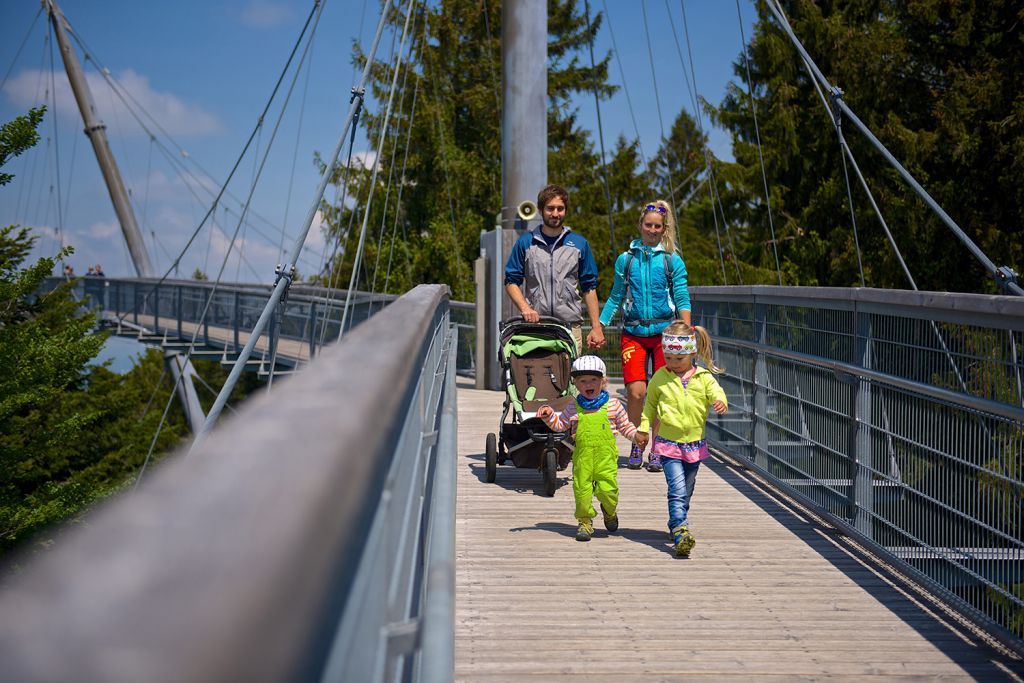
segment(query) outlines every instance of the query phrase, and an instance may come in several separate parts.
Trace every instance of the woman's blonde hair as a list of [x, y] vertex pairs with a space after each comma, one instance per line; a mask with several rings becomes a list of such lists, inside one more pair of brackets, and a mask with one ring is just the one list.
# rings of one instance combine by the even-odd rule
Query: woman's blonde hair
[[712, 346], [711, 339], [705, 328], [696, 325], [692, 326], [682, 321], [677, 320], [666, 327], [662, 332], [664, 334], [688, 336], [696, 336], [697, 346], [697, 355], [709, 371], [716, 374], [724, 372], [725, 369], [716, 366], [712, 357]]
[[658, 213], [662, 215], [665, 228], [661, 242], [663, 249], [670, 254], [675, 253], [677, 249], [677, 230], [675, 217], [671, 206], [666, 200], [658, 199], [642, 205], [640, 216], [638, 220], [638, 229], [642, 228], [644, 218], [650, 213]]

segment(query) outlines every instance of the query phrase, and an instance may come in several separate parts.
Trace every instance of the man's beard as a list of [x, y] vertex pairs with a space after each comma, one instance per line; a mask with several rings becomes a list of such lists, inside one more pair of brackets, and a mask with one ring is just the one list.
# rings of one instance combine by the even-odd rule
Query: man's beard
[[550, 229], [561, 229], [563, 217], [548, 216], [544, 216], [544, 225]]

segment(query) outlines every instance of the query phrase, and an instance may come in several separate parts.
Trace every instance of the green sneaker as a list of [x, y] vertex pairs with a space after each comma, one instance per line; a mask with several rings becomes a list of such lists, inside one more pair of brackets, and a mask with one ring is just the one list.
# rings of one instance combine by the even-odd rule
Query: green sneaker
[[696, 544], [696, 540], [690, 531], [687, 525], [683, 524], [671, 530], [677, 557], [688, 558], [693, 548]]
[[601, 509], [603, 517], [604, 526], [609, 533], [613, 533], [617, 531], [619, 527], [619, 522], [616, 514], [609, 515], [602, 504]]
[[594, 531], [592, 523], [589, 521], [584, 521], [580, 520], [576, 536], [576, 541], [589, 541]]

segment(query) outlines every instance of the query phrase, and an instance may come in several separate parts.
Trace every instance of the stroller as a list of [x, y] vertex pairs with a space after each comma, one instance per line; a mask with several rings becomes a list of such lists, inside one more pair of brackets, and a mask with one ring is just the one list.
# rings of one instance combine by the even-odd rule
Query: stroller
[[[515, 467], [542, 470], [545, 495], [552, 496], [557, 486], [557, 471], [566, 467], [570, 461], [574, 444], [567, 432], [554, 432], [534, 413], [545, 403], [559, 412], [575, 399], [570, 382], [571, 366], [576, 357], [576, 346], [571, 331], [553, 319], [543, 318], [538, 323], [527, 323], [520, 318], [507, 321], [501, 331], [499, 357], [506, 396], [498, 433], [488, 433], [486, 440], [486, 482], [494, 483], [498, 464], [503, 464], [510, 459]], [[505, 423], [511, 410], [511, 422]]]

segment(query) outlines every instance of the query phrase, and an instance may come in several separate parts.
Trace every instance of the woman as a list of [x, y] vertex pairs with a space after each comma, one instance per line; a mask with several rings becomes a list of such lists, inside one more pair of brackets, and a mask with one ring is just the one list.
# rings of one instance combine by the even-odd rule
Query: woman
[[[627, 397], [627, 412], [631, 422], [639, 424], [647, 388], [647, 370], [649, 359], [653, 361], [652, 373], [665, 365], [661, 342], [662, 331], [677, 318], [691, 325], [691, 308], [685, 263], [676, 250], [676, 222], [670, 205], [665, 200], [657, 200], [641, 207], [638, 227], [641, 238], [633, 240], [628, 250], [617, 257], [615, 264], [615, 277], [611, 292], [600, 316], [601, 326], [608, 326], [621, 305], [623, 312], [623, 332], [621, 338], [621, 357]], [[627, 465], [631, 469], [639, 469], [643, 463], [643, 447], [633, 444]], [[662, 471], [660, 457], [652, 452], [648, 459], [647, 469], [652, 472]]]

